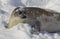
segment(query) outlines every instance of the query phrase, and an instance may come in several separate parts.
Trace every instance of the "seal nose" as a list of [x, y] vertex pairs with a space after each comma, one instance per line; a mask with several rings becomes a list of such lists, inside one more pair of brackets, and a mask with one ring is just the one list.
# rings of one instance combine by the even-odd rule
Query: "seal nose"
[[5, 24], [5, 28], [8, 28], [7, 24], [6, 26]]

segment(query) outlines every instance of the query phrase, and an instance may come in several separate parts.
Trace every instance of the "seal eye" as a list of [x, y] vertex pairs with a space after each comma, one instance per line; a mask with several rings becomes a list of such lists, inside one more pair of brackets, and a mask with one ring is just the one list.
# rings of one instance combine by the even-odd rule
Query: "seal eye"
[[21, 12], [20, 10], [18, 13], [19, 15], [23, 13]]
[[26, 16], [22, 16], [22, 18], [26, 18]]

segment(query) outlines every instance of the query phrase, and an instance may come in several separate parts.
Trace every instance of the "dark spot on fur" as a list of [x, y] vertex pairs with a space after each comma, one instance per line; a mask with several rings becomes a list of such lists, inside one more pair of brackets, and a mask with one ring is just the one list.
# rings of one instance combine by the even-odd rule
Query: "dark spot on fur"
[[57, 16], [57, 21], [60, 21], [60, 15], [58, 18]]

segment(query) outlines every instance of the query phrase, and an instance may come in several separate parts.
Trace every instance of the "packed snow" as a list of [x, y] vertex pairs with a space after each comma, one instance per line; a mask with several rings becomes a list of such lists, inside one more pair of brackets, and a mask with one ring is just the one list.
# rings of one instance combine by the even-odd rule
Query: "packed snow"
[[46, 33], [41, 33], [38, 35], [32, 34], [30, 33], [31, 29], [29, 26], [31, 25], [25, 24], [18, 24], [12, 28], [11, 29], [7, 29], [4, 27], [8, 22], [9, 24], [9, 20], [11, 13], [14, 9], [14, 8], [19, 6], [26, 7], [24, 6], [29, 7], [27, 6], [32, 7], [39, 7], [49, 9], [55, 10], [59, 12], [60, 12], [60, 0], [0, 0], [0, 39], [60, 39], [60, 34], [58, 33], [52, 33], [44, 32]]

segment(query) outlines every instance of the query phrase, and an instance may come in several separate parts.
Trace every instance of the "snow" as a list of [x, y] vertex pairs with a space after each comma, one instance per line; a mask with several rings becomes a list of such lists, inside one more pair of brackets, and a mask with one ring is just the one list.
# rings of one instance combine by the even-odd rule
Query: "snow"
[[37, 7], [46, 8], [58, 11], [59, 13], [60, 11], [59, 7], [60, 9], [60, 0], [0, 0], [0, 39], [60, 39], [60, 37], [59, 33], [52, 33], [44, 32], [46, 33], [41, 33], [38, 35], [33, 34], [33, 36], [30, 32], [31, 29], [28, 24], [19, 24], [14, 27], [10, 29], [3, 28], [5, 27], [3, 26], [9, 22], [9, 20], [10, 16], [12, 11], [13, 11], [15, 7], [21, 6], [24, 7], [26, 6], [29, 7], [27, 6], [32, 7], [30, 6], [35, 7]]

